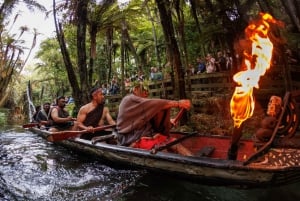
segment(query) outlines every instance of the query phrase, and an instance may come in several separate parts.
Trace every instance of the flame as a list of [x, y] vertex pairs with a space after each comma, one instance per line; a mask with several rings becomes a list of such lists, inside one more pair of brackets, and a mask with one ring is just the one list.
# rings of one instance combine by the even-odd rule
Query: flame
[[245, 57], [244, 61], [246, 68], [246, 70], [237, 73], [233, 76], [233, 80], [239, 85], [235, 89], [230, 103], [231, 115], [234, 121], [234, 127], [239, 128], [242, 123], [253, 115], [255, 104], [253, 94], [253, 88], [259, 88], [258, 84], [260, 77], [264, 75], [266, 71], [270, 68], [271, 59], [272, 57], [273, 45], [268, 36], [269, 31], [270, 27], [269, 23], [276, 23], [275, 19], [271, 15], [267, 13], [261, 13], [261, 19], [248, 25], [245, 31], [246, 37], [250, 40], [252, 44], [251, 55], [244, 53]]

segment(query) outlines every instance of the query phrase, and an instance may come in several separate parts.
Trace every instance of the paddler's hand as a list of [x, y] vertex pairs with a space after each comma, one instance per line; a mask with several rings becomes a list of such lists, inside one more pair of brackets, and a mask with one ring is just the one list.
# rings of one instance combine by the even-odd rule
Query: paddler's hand
[[176, 127], [177, 123], [176, 121], [175, 123], [175, 119], [171, 118], [173, 119], [170, 119], [170, 122], [173, 127]]
[[73, 116], [69, 116], [67, 117], [68, 121], [76, 121], [76, 118], [71, 117]]
[[95, 132], [94, 127], [90, 126], [89, 126], [84, 130], [86, 130], [90, 133], [94, 133]]
[[46, 125], [48, 122], [49, 121], [40, 121], [40, 125]]
[[178, 101], [178, 106], [179, 108], [183, 108], [189, 110], [191, 106], [191, 104], [190, 100], [186, 99], [183, 99]]

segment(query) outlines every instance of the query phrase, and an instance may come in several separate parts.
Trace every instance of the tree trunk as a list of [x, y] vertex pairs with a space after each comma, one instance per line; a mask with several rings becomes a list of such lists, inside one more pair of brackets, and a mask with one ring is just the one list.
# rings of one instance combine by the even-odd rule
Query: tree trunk
[[95, 24], [91, 24], [90, 27], [90, 32], [89, 30], [90, 36], [90, 56], [89, 63], [88, 80], [88, 85], [91, 86], [92, 86], [93, 80], [92, 81], [94, 70], [94, 66], [96, 55], [96, 42], [97, 30], [97, 26]]
[[187, 52], [187, 48], [185, 38], [184, 19], [184, 15], [182, 6], [180, 4], [180, 0], [177, 0], [175, 5], [176, 5], [175, 9], [176, 11], [178, 22], [178, 36], [181, 52], [182, 57], [184, 62], [183, 70], [183, 74], [184, 74], [189, 66], [189, 60]]
[[122, 32], [124, 35], [124, 41], [126, 41], [126, 43], [130, 51], [133, 55], [135, 62], [136, 66], [139, 67], [140, 65], [139, 58], [137, 54], [136, 50], [133, 44], [129, 34], [128, 31], [127, 24], [125, 20], [125, 18], [122, 22]]
[[299, 8], [299, 4], [294, 1], [290, 0], [281, 0], [281, 2], [283, 6], [284, 7], [286, 12], [294, 26], [296, 27], [298, 32], [300, 32], [300, 24], [299, 19], [300, 21], [299, 13], [297, 13], [297, 12]]
[[167, 54], [170, 58], [171, 66], [173, 66], [175, 75], [175, 88], [179, 90], [178, 91], [177, 95], [179, 95], [179, 99], [184, 99], [186, 98], [185, 87], [185, 83], [184, 76], [179, 49], [175, 37], [173, 25], [170, 8], [170, 1], [168, 0], [163, 1], [157, 0], [156, 1], [156, 2], [160, 15], [161, 22], [163, 29], [165, 39], [167, 48]]
[[146, 6], [146, 10], [151, 23], [152, 29], [153, 38], [155, 46], [155, 54], [157, 59], [157, 63], [158, 67], [161, 67], [161, 60], [158, 48], [158, 44], [156, 31], [154, 23], [155, 21], [151, 14], [148, 4]]
[[55, 27], [56, 28], [57, 40], [58, 40], [62, 55], [66, 69], [69, 81], [70, 84], [72, 88], [73, 94], [72, 94], [75, 100], [76, 107], [79, 108], [82, 104], [83, 102], [81, 90], [80, 90], [73, 67], [68, 50], [67, 49], [64, 37], [64, 34], [60, 23], [57, 22], [56, 15], [56, 11], [55, 0], [53, 0], [53, 12]]
[[113, 28], [111, 27], [109, 27], [106, 32], [106, 40], [107, 54], [106, 52], [107, 58], [107, 62], [108, 74], [106, 78], [107, 78], [106, 83], [108, 83], [110, 78], [111, 78], [112, 70], [112, 63], [113, 47]]
[[82, 99], [84, 102], [88, 102], [88, 96], [89, 86], [88, 82], [87, 65], [86, 58], [87, 60], [86, 49], [86, 36], [87, 16], [87, 11], [88, 1], [84, 0], [78, 0], [77, 11], [76, 9], [77, 21], [77, 51], [79, 74], [80, 80], [80, 84], [83, 95]]
[[196, 24], [199, 34], [201, 33], [201, 29], [197, 14], [196, 4], [197, 0], [190, 0], [191, 8], [191, 12], [192, 16], [194, 19], [196, 23]]
[[122, 20], [122, 23], [121, 27], [122, 25], [121, 41], [121, 92], [122, 96], [125, 96], [125, 85], [124, 80], [125, 64], [125, 44], [126, 32], [125, 34], [126, 30], [125, 19]]

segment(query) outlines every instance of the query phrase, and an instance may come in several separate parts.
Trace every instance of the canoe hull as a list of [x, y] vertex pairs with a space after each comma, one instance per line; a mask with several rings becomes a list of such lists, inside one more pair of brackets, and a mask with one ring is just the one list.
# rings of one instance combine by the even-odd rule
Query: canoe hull
[[[94, 156], [102, 160], [106, 160], [115, 163], [126, 165], [130, 167], [137, 167], [186, 179], [199, 183], [203, 183], [217, 185], [229, 185], [239, 187], [258, 187], [277, 186], [296, 182], [300, 181], [300, 167], [298, 164], [290, 165], [271, 165], [262, 160], [245, 165], [244, 166], [243, 161], [236, 161], [206, 157], [186, 157], [176, 154], [164, 152], [159, 152], [155, 154], [151, 154], [149, 151], [104, 143], [100, 143], [92, 144], [91, 141], [78, 138], [61, 141], [55, 143], [65, 147]], [[32, 131], [46, 138], [48, 133], [32, 127]]]

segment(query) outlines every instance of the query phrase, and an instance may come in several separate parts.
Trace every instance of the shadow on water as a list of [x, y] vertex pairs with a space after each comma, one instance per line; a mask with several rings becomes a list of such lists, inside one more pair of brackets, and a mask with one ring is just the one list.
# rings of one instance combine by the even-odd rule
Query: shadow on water
[[139, 180], [135, 185], [127, 188], [123, 195], [116, 200], [121, 201], [134, 201], [138, 200], [149, 201], [246, 201], [264, 201], [268, 200], [275, 201], [294, 201], [300, 199], [300, 194], [299, 190], [300, 184], [286, 185], [286, 186], [270, 188], [250, 189], [244, 189], [220, 186], [215, 186], [203, 185], [175, 179], [167, 176], [163, 176], [155, 174], [147, 174]]

